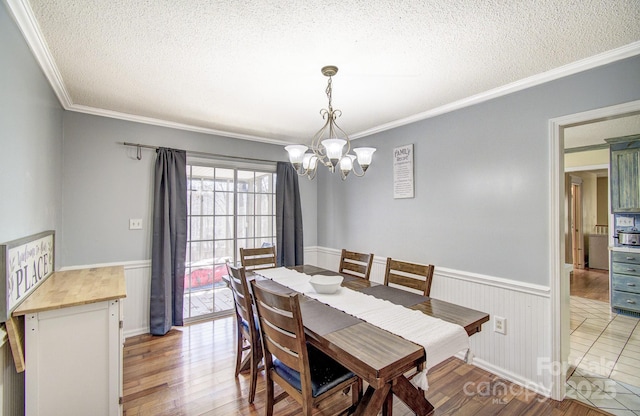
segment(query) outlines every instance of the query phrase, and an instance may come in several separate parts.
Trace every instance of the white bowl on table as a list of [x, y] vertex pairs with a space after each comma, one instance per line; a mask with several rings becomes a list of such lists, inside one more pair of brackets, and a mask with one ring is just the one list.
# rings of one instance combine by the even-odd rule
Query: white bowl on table
[[322, 294], [332, 294], [336, 292], [340, 287], [343, 280], [343, 276], [333, 275], [315, 275], [311, 277], [310, 282], [316, 292]]

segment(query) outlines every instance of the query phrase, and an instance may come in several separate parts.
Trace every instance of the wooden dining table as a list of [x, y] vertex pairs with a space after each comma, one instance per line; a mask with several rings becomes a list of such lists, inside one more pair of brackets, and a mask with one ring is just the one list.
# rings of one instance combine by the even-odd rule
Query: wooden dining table
[[[434, 408], [421, 391], [408, 380], [405, 373], [424, 363], [426, 359], [424, 347], [309, 297], [301, 296], [301, 308], [306, 337], [308, 342], [359, 376], [369, 385], [355, 411], [356, 415], [377, 415], [383, 406], [390, 392], [405, 403], [417, 415], [432, 415]], [[483, 323], [489, 321], [489, 315], [485, 313], [380, 284], [345, 274], [341, 274], [344, 278], [341, 286], [404, 306], [461, 326], [471, 335], [480, 331]], [[248, 278], [255, 279], [258, 285], [283, 293], [290, 293], [294, 290], [261, 276], [259, 270], [248, 274]], [[305, 265], [291, 268], [308, 275], [335, 275], [339, 273], [314, 266]], [[453, 355], [459, 351], [451, 351]]]

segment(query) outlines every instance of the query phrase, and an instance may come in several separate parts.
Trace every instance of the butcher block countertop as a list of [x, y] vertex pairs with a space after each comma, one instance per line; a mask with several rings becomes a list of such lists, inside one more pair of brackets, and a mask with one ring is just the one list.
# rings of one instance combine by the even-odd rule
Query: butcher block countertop
[[117, 299], [126, 297], [126, 289], [123, 265], [106, 267], [61, 271], [55, 272], [49, 277], [21, 304], [14, 311], [12, 316], [17, 316], [69, 307]]

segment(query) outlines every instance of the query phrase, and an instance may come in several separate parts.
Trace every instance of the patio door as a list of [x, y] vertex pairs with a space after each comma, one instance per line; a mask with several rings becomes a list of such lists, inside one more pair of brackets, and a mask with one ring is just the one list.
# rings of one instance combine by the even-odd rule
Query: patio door
[[186, 323], [232, 313], [234, 305], [231, 292], [222, 277], [227, 274], [226, 263], [239, 264], [239, 247], [250, 248], [275, 244], [275, 167], [241, 168], [207, 163], [199, 164], [191, 163], [187, 165], [188, 187], [188, 223], [187, 252], [185, 269], [184, 318]]

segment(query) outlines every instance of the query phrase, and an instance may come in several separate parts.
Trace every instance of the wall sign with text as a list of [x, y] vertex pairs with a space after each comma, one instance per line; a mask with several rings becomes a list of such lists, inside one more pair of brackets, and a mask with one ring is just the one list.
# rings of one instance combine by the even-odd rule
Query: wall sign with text
[[413, 144], [407, 145], [395, 148], [393, 152], [393, 167], [394, 189], [393, 191], [394, 199], [407, 198], [414, 198], [414, 153]]
[[1, 296], [0, 301], [0, 322], [5, 322], [16, 307], [26, 299], [31, 292], [54, 272], [54, 253], [55, 231], [46, 231], [0, 245], [0, 267], [5, 277], [5, 282], [0, 287]]

